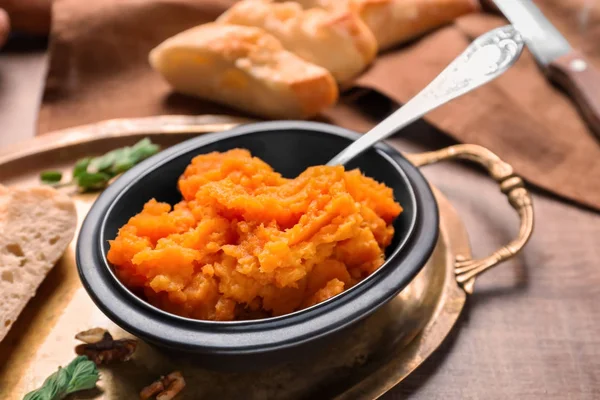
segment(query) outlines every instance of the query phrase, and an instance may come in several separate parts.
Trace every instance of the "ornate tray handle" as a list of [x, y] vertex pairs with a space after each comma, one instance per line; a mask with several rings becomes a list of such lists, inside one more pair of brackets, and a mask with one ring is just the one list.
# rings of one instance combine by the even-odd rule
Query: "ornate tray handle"
[[534, 224], [532, 199], [521, 178], [515, 175], [512, 167], [486, 148], [476, 145], [465, 144], [452, 146], [437, 151], [406, 155], [408, 159], [416, 166], [423, 166], [446, 160], [459, 159], [469, 160], [479, 164], [486, 168], [490, 176], [499, 183], [501, 192], [507, 196], [509, 202], [519, 215], [520, 225], [518, 236], [508, 244], [497, 250], [487, 257], [480, 259], [468, 259], [460, 255], [455, 258], [455, 272], [457, 281], [467, 293], [472, 294], [475, 280], [477, 276], [517, 254], [528, 241], [532, 233]]

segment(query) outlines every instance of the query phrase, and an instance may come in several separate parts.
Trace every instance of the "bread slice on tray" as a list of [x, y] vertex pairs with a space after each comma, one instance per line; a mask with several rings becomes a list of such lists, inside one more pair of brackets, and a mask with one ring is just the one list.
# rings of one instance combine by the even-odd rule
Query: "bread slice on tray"
[[27, 303], [34, 295], [47, 274], [63, 254], [73, 238], [77, 224], [77, 216], [74, 202], [67, 196], [50, 187], [10, 188], [0, 185], [0, 341], [4, 338], [12, 325]]
[[230, 106], [234, 108], [266, 118], [283, 119], [308, 118], [316, 115], [336, 102], [338, 97], [336, 81], [326, 69], [308, 62], [284, 49], [280, 41], [262, 29], [254, 27], [216, 23], [208, 23], [187, 30], [168, 39], [151, 51], [149, 58], [152, 67], [162, 75], [176, 91]]
[[479, 4], [477, 0], [297, 0], [304, 8], [319, 7], [331, 10], [347, 9], [357, 13], [371, 30], [376, 38], [380, 50], [384, 50], [412, 39], [428, 31], [451, 22], [459, 16], [479, 10]]
[[304, 59], [328, 70], [338, 82], [347, 81], [358, 74], [373, 61], [377, 53], [377, 43], [373, 34], [357, 14], [347, 10], [330, 11], [320, 8], [303, 9], [301, 5], [292, 1], [277, 3], [270, 0], [243, 0], [235, 4], [217, 19], [217, 22], [258, 27], [265, 30], [280, 40], [285, 48]]

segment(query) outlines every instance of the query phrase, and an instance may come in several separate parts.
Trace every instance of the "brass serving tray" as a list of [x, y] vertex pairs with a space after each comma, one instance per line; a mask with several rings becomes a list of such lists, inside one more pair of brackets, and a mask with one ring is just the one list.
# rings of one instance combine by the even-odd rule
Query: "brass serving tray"
[[[134, 359], [124, 364], [101, 368], [101, 380], [97, 388], [76, 398], [128, 399], [137, 397], [141, 388], [174, 369], [182, 370], [188, 385], [177, 399], [221, 398], [268, 399], [308, 398], [375, 399], [400, 382], [415, 369], [440, 345], [455, 323], [473, 286], [475, 276], [517, 252], [531, 234], [531, 205], [527, 194], [517, 182], [506, 182], [515, 177], [485, 150], [474, 146], [466, 149], [455, 146], [441, 151], [408, 156], [414, 164], [422, 165], [446, 158], [464, 157], [483, 163], [501, 184], [521, 216], [522, 227], [519, 239], [484, 260], [472, 260], [467, 233], [455, 210], [444, 196], [434, 188], [440, 211], [440, 235], [433, 255], [419, 275], [393, 300], [328, 349], [324, 354], [314, 355], [305, 360], [292, 362], [273, 370], [249, 373], [223, 373], [203, 370], [186, 361], [176, 359], [143, 343], [139, 346]], [[25, 393], [36, 388], [60, 365], [65, 365], [74, 357], [75, 333], [93, 327], [107, 327], [116, 337], [129, 336], [104, 316], [88, 297], [77, 276], [73, 241], [64, 256], [52, 270], [0, 346], [0, 399], [21, 399]], [[77, 159], [133, 143], [143, 137], [149, 137], [164, 148], [198, 134], [221, 131], [248, 121], [225, 116], [166, 116], [137, 119], [114, 120], [48, 134], [0, 153], [0, 182], [6, 185], [37, 184], [40, 170], [51, 169], [70, 170]], [[74, 194], [80, 224], [97, 195]]]

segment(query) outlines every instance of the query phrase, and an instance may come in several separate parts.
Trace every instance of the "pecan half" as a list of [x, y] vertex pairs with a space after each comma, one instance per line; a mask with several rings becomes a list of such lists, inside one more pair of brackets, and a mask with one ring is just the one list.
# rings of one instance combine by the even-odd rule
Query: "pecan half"
[[124, 339], [114, 340], [112, 336], [107, 330], [100, 328], [95, 328], [78, 333], [75, 338], [86, 343], [75, 347], [75, 352], [79, 355], [85, 355], [97, 365], [110, 363], [127, 361], [131, 358], [137, 347], [137, 340], [133, 339]]
[[174, 371], [165, 377], [162, 376], [156, 381], [142, 389], [140, 393], [140, 400], [147, 400], [156, 394], [156, 400], [172, 400], [185, 386], [185, 381], [180, 371]]

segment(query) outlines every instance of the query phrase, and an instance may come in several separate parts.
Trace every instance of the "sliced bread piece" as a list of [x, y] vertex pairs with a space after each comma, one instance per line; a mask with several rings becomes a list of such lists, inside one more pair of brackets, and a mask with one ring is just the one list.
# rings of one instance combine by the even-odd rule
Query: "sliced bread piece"
[[312, 117], [337, 102], [338, 90], [335, 80], [326, 69], [308, 62], [284, 49], [280, 41], [262, 29], [254, 27], [213, 23], [207, 23], [182, 32], [168, 39], [151, 51], [149, 58], [150, 63], [171, 85], [176, 91], [230, 106], [265, 118], [299, 119]]
[[373, 61], [377, 53], [377, 43], [373, 34], [357, 14], [347, 10], [331, 11], [320, 8], [303, 9], [301, 5], [292, 1], [275, 3], [271, 0], [244, 0], [235, 4], [217, 19], [217, 22], [260, 27], [280, 40], [284, 47], [307, 61], [320, 66], [331, 72], [338, 82], [345, 82], [357, 75]]
[[10, 188], [0, 185], [0, 341], [4, 338], [12, 325], [27, 303], [34, 295], [47, 274], [63, 254], [74, 236], [77, 223], [77, 216], [74, 202], [67, 196], [50, 187]]

